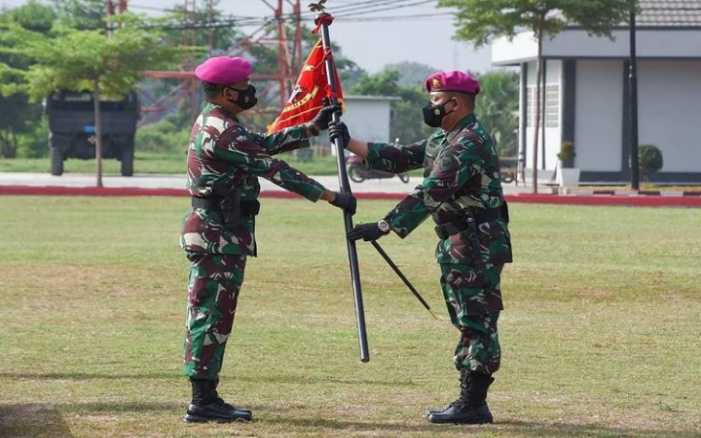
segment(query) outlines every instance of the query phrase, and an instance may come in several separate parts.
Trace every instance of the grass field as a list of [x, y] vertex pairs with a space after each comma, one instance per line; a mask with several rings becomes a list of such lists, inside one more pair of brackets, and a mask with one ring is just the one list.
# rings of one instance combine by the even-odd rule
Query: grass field
[[[255, 423], [187, 426], [180, 421], [190, 391], [180, 371], [184, 325], [186, 262], [176, 242], [187, 198], [137, 198], [133, 199], [7, 197], [0, 199], [2, 263], [0, 269], [2, 295], [0, 343], [0, 436], [154, 437], [187, 436], [457, 436], [475, 432], [483, 436], [701, 436], [701, 284], [701, 221], [698, 210], [570, 207], [512, 205], [515, 263], [507, 267], [502, 278], [506, 309], [500, 321], [503, 362], [489, 399], [497, 424], [483, 427], [430, 425], [423, 417], [424, 411], [455, 399], [457, 381], [451, 358], [457, 334], [447, 320], [438, 286], [431, 227], [424, 225], [405, 241], [390, 236], [382, 241], [443, 319], [432, 320], [366, 243], [359, 247], [371, 354], [368, 365], [358, 362], [352, 301], [339, 213], [327, 205], [265, 199], [259, 225], [260, 258], [249, 261], [235, 329], [224, 364], [222, 389], [227, 398], [254, 410]], [[386, 202], [362, 201], [356, 221], [378, 218], [392, 205]]]
[[[134, 166], [134, 174], [183, 174], [185, 170], [185, 156], [144, 152], [136, 152]], [[303, 172], [312, 175], [337, 175], [335, 156], [316, 157], [310, 161], [299, 161], [294, 154], [287, 153], [277, 156]], [[0, 172], [23, 172], [48, 173], [50, 169], [50, 158], [27, 159], [23, 158], [11, 159], [0, 159]], [[89, 174], [95, 172], [95, 160], [68, 159], [64, 163], [64, 173], [74, 173]], [[103, 164], [104, 175], [120, 175], [120, 162], [115, 159], [104, 159]]]

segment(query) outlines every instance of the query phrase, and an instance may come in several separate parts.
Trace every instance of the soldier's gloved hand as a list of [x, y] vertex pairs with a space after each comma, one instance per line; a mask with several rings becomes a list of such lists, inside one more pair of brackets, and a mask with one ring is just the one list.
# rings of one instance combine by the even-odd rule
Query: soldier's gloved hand
[[327, 105], [322, 108], [316, 116], [312, 119], [311, 124], [319, 131], [328, 129], [330, 123], [335, 112], [341, 112], [340, 106], [336, 104], [337, 105]]
[[357, 202], [355, 198], [352, 194], [343, 192], [334, 192], [334, 197], [329, 203], [344, 210], [348, 212], [352, 215], [356, 213]]
[[346, 124], [342, 122], [337, 123], [331, 123], [329, 126], [329, 138], [331, 142], [334, 142], [336, 138], [339, 138], [343, 147], [346, 148], [350, 141], [350, 135], [349, 130]]
[[380, 228], [378, 223], [366, 223], [357, 225], [349, 232], [347, 236], [349, 239], [354, 241], [362, 238], [365, 241], [375, 241], [383, 236], [389, 232], [387, 231], [382, 231]]

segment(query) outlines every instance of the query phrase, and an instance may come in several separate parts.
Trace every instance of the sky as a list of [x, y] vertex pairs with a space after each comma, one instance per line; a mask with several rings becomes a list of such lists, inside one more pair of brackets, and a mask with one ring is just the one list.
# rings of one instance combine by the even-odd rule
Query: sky
[[[469, 44], [452, 40], [454, 29], [451, 16], [442, 15], [428, 18], [404, 19], [400, 21], [344, 22], [340, 19], [331, 27], [331, 37], [342, 48], [345, 55], [354, 61], [362, 68], [373, 73], [380, 71], [384, 65], [404, 61], [413, 61], [429, 65], [439, 70], [454, 69], [482, 72], [490, 69], [490, 51], [487, 46], [477, 50]], [[274, 12], [261, 0], [221, 0], [219, 6], [229, 14], [248, 16], [270, 16]], [[436, 1], [427, 1], [403, 0], [408, 6], [400, 9], [377, 12], [375, 16], [408, 15], [446, 13], [446, 9], [436, 9]], [[182, 0], [129, 0], [129, 6], [132, 11], [152, 14], [158, 13], [152, 9], [168, 8], [185, 2]], [[333, 13], [334, 6], [341, 7], [358, 3], [351, 0], [327, 0], [328, 11]], [[0, 0], [0, 7], [10, 7], [25, 3], [27, 0]], [[303, 0], [302, 4], [304, 9], [311, 0]], [[291, 8], [287, 5], [286, 12], [291, 12]], [[272, 0], [268, 3], [277, 3]]]

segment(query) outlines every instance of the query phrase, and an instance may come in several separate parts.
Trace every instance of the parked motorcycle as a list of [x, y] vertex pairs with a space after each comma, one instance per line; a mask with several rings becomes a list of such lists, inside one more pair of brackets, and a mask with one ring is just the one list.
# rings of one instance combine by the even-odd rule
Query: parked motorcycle
[[[367, 179], [378, 179], [393, 178], [395, 174], [389, 172], [378, 170], [368, 168], [361, 157], [355, 155], [351, 155], [346, 159], [347, 167], [347, 172], [349, 177], [353, 182], [360, 183]], [[397, 175], [403, 183], [408, 183], [410, 178], [405, 172]]]
[[500, 157], [500, 176], [502, 182], [508, 184], [513, 182], [516, 178], [518, 159], [517, 157]]

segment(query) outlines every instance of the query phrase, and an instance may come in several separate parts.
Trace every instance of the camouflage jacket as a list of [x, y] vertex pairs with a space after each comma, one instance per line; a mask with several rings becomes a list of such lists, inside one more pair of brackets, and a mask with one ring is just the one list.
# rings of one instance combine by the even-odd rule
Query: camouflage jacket
[[[320, 184], [290, 166], [282, 160], [275, 159], [271, 155], [308, 146], [310, 133], [305, 127], [293, 127], [271, 135], [263, 135], [250, 132], [235, 118], [227, 113], [221, 107], [207, 104], [193, 126], [187, 157], [187, 188], [191, 196], [205, 198], [225, 198], [238, 189], [241, 202], [257, 200], [260, 192], [258, 177], [263, 177], [282, 187], [315, 202], [319, 199], [325, 188]], [[180, 245], [188, 252], [216, 254], [237, 254], [256, 255], [255, 228], [255, 216], [244, 216], [240, 225], [232, 228], [225, 226], [222, 214], [216, 209], [194, 208], [185, 216]]]
[[[439, 129], [427, 139], [404, 147], [397, 147], [373, 142], [368, 145], [367, 165], [375, 169], [398, 173], [423, 167], [425, 171], [424, 180], [385, 217], [391, 227], [403, 239], [431, 214], [437, 224], [465, 221], [476, 213], [502, 208], [505, 204], [499, 173], [498, 157], [493, 142], [473, 113], [463, 119], [449, 133]], [[436, 255], [440, 263], [462, 263], [478, 257], [483, 263], [498, 264], [511, 262], [511, 245], [507, 221], [502, 218], [477, 223], [478, 228], [459, 233], [439, 242]]]

